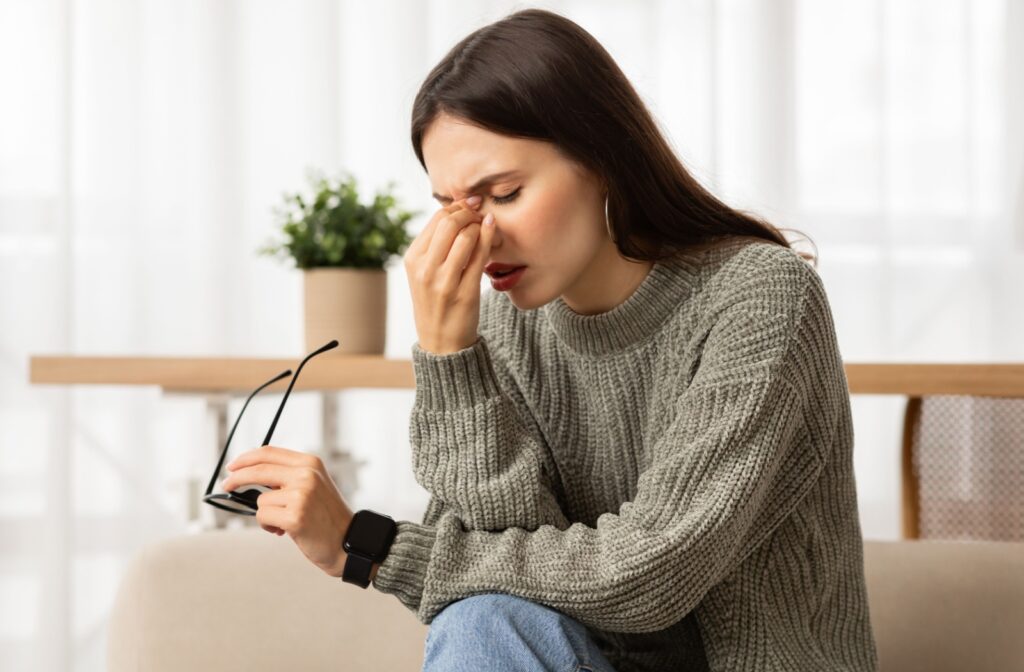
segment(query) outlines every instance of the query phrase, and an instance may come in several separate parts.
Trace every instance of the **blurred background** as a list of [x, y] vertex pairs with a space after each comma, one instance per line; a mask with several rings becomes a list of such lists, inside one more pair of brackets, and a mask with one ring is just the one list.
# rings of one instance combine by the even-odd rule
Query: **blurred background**
[[[299, 357], [304, 353], [300, 272], [255, 252], [277, 230], [272, 212], [286, 191], [301, 190], [308, 168], [351, 171], [366, 192], [393, 181], [401, 204], [422, 211], [410, 228], [417, 234], [437, 206], [409, 142], [409, 111], [418, 86], [432, 65], [465, 34], [514, 10], [536, 5], [564, 14], [594, 34], [624, 69], [693, 175], [727, 202], [808, 234], [815, 242], [845, 362], [1020, 362], [1024, 357], [1024, 6], [1022, 0], [585, 0], [556, 2], [261, 0], [0, 0], [0, 485], [0, 670], [104, 670], [106, 622], [122, 571], [133, 553], [147, 542], [188, 530], [195, 482], [210, 477], [213, 424], [204, 400], [148, 387], [33, 386], [29, 382], [29, 357], [37, 354]], [[411, 472], [407, 422], [414, 391], [366, 389], [341, 392], [337, 441], [363, 463], [351, 505], [418, 520], [428, 499]], [[854, 397], [857, 484], [864, 536], [877, 540], [900, 536], [899, 444], [905, 401], [897, 397], [862, 395]], [[387, 357], [408, 358], [416, 338], [405, 272], [398, 258], [388, 267]], [[273, 443], [299, 450], [317, 450], [322, 404], [316, 394], [295, 393], [277, 429]], [[279, 397], [255, 400], [233, 444], [238, 452], [258, 445]]]

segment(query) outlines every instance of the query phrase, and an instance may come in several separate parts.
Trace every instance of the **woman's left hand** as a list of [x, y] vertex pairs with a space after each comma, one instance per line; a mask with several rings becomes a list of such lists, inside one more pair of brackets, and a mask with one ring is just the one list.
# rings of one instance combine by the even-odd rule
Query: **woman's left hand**
[[226, 466], [232, 473], [221, 483], [224, 490], [229, 491], [240, 485], [261, 484], [275, 489], [258, 495], [256, 519], [264, 530], [280, 535], [287, 532], [308, 559], [329, 575], [338, 577], [342, 575], [346, 555], [341, 546], [353, 515], [318, 456], [272, 446], [264, 446], [243, 453]]

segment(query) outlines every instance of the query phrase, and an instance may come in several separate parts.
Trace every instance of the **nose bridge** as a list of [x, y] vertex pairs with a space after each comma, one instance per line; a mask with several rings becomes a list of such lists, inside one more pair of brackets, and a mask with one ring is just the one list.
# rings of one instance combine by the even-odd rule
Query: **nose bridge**
[[453, 183], [448, 185], [449, 189], [449, 194], [454, 201], [458, 201], [471, 195], [468, 189], [463, 189], [462, 185], [467, 185], [472, 184], [466, 179], [472, 176], [470, 175], [465, 175], [452, 180]]

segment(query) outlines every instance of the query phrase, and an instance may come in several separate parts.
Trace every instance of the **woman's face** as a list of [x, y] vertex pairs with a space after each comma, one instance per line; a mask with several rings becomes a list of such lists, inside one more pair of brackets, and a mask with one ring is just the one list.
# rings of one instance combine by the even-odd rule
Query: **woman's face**
[[[539, 307], [562, 295], [570, 295], [587, 285], [601, 269], [594, 262], [616, 250], [607, 232], [604, 210], [605, 192], [593, 174], [563, 156], [551, 143], [505, 136], [482, 129], [458, 118], [443, 114], [437, 117], [424, 134], [422, 150], [434, 196], [442, 206], [474, 194], [481, 196], [480, 213], [493, 212], [496, 227], [493, 245], [486, 261], [527, 267], [518, 283], [508, 291], [512, 301], [521, 311]], [[499, 173], [507, 174], [475, 187], [480, 180]]]

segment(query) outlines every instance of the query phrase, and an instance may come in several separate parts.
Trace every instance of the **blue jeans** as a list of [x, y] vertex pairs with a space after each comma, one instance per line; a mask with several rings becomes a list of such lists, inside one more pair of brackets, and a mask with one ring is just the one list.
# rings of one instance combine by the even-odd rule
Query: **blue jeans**
[[601, 653], [582, 624], [552, 608], [507, 594], [483, 594], [462, 599], [448, 605], [433, 619], [426, 639], [423, 672], [520, 672], [540, 670], [554, 672], [616, 672]]

